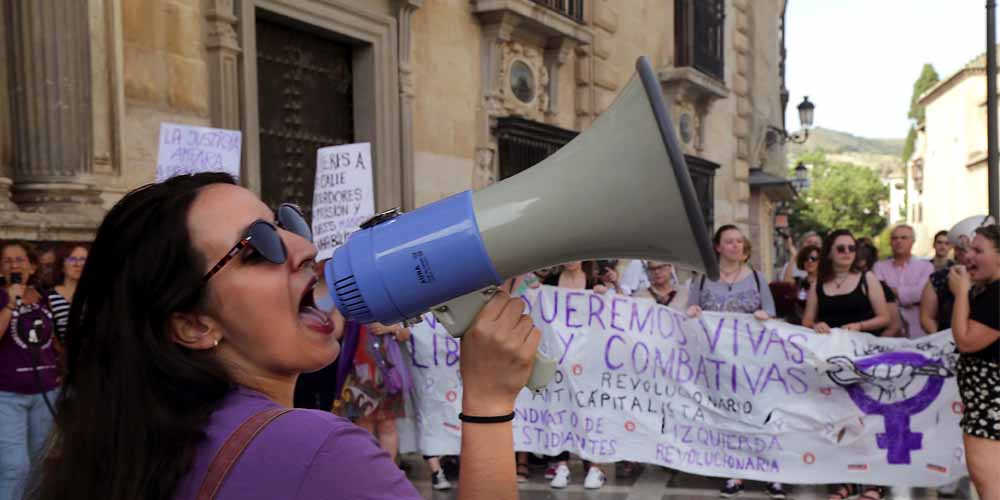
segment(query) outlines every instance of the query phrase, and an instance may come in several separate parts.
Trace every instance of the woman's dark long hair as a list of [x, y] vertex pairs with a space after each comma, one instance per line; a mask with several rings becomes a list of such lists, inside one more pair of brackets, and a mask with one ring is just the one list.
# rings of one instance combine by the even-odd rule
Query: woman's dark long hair
[[204, 260], [193, 247], [186, 222], [190, 207], [204, 185], [235, 183], [228, 174], [209, 173], [178, 177], [132, 191], [111, 209], [99, 228], [71, 306], [67, 351], [67, 372], [58, 402], [52, 441], [47, 456], [32, 478], [26, 498], [39, 500], [84, 499], [130, 500], [171, 498], [180, 479], [189, 469], [197, 443], [205, 437], [201, 427], [234, 383], [213, 355], [188, 350], [171, 341], [167, 322], [173, 312], [196, 310], [202, 298], [201, 281]]
[[[856, 247], [857, 241], [851, 231], [846, 229], [837, 229], [826, 236], [821, 250], [819, 267], [818, 272], [818, 279], [819, 283], [826, 283], [832, 281], [835, 275], [833, 264], [830, 254], [837, 239], [842, 236], [849, 236], [854, 242]], [[857, 268], [854, 262], [852, 262], [850, 272], [856, 272]]]

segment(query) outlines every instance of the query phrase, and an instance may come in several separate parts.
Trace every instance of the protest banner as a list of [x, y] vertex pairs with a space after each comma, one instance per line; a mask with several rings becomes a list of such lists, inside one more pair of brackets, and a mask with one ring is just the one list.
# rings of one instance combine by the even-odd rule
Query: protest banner
[[322, 148], [317, 151], [317, 165], [313, 203], [312, 224], [314, 243], [318, 250], [317, 261], [331, 258], [335, 249], [345, 242], [350, 233], [358, 229], [359, 225], [374, 215], [374, 192], [370, 143], [359, 143]]
[[[812, 484], [848, 482], [936, 487], [966, 475], [960, 425], [962, 407], [954, 376], [957, 359], [950, 330], [919, 339], [881, 339], [867, 334], [837, 330], [827, 336], [779, 321], [758, 322], [751, 315], [707, 312], [695, 319], [649, 300], [544, 286], [523, 296], [537, 327], [558, 339], [559, 369], [552, 384], [536, 394], [524, 389], [517, 400], [514, 436], [516, 450], [553, 455], [566, 450], [601, 464], [625, 460], [662, 465], [701, 475]], [[415, 387], [414, 402], [418, 449], [428, 456], [460, 452], [460, 344], [427, 314], [408, 342]]]
[[241, 132], [237, 130], [229, 130], [169, 123], [161, 123], [156, 174], [156, 182], [161, 182], [173, 176], [205, 172], [223, 172], [232, 175], [237, 181], [240, 177], [241, 143]]

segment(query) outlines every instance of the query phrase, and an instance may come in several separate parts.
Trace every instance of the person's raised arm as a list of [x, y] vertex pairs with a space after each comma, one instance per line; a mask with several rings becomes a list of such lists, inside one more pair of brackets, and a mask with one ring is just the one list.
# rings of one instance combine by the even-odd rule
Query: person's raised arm
[[807, 328], [814, 328], [816, 325], [816, 321], [818, 310], [818, 301], [817, 288], [823, 285], [818, 281], [812, 286], [811, 286], [808, 292], [805, 310], [803, 314], [802, 325]]
[[[969, 293], [971, 286], [971, 279], [965, 266], [952, 266], [949, 272], [949, 286], [956, 299], [953, 306], [951, 327], [956, 346], [960, 352], [976, 352], [985, 348], [1000, 338], [1000, 331], [999, 331], [971, 318], [972, 314]], [[996, 315], [996, 308], [991, 312]]]
[[[462, 339], [460, 367], [463, 383], [462, 414], [467, 417], [500, 417], [513, 413], [516, 398], [528, 380], [541, 335], [528, 316], [523, 315], [524, 302], [500, 291], [482, 310], [473, 325]], [[474, 423], [467, 421], [462, 422], [461, 467], [458, 494], [459, 500], [486, 499], [511, 500], [518, 498], [513, 445], [512, 420], [496, 423]]]
[[24, 291], [24, 285], [16, 284], [10, 286], [5, 290], [0, 288], [0, 339], [4, 336], [8, 330], [9, 325], [13, 315], [15, 304], [13, 297], [23, 295]]
[[920, 324], [924, 331], [930, 333], [939, 331], [937, 319], [938, 300], [937, 295], [929, 280], [922, 291], [919, 310], [920, 314]]
[[786, 283], [795, 284], [794, 270], [796, 266], [795, 262], [791, 260], [785, 264], [783, 269], [781, 281]]

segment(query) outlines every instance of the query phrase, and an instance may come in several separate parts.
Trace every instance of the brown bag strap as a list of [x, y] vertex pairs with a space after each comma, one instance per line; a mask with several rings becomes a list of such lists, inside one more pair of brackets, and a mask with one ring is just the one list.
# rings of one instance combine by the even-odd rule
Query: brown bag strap
[[195, 500], [213, 500], [227, 477], [232, 467], [259, 432], [276, 418], [293, 410], [289, 408], [271, 408], [257, 413], [246, 420], [231, 434], [216, 454], [208, 468]]

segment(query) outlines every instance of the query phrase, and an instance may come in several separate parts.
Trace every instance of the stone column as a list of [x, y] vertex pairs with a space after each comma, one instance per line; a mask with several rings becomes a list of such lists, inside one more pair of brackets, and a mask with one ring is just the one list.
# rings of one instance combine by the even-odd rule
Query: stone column
[[7, 0], [5, 16], [8, 48], [8, 88], [12, 145], [11, 169], [13, 201], [24, 211], [87, 214], [100, 212], [100, 199], [90, 179], [93, 158], [92, 131], [90, 45], [88, 21], [89, 11], [87, 0]]
[[[0, 33], [0, 212], [17, 210], [11, 201], [10, 188], [12, 184], [10, 177], [11, 139], [10, 140], [11, 127], [8, 104], [7, 68], [9, 64], [7, 52], [6, 36]], [[0, 3], [0, 29], [6, 26], [5, 6]]]

